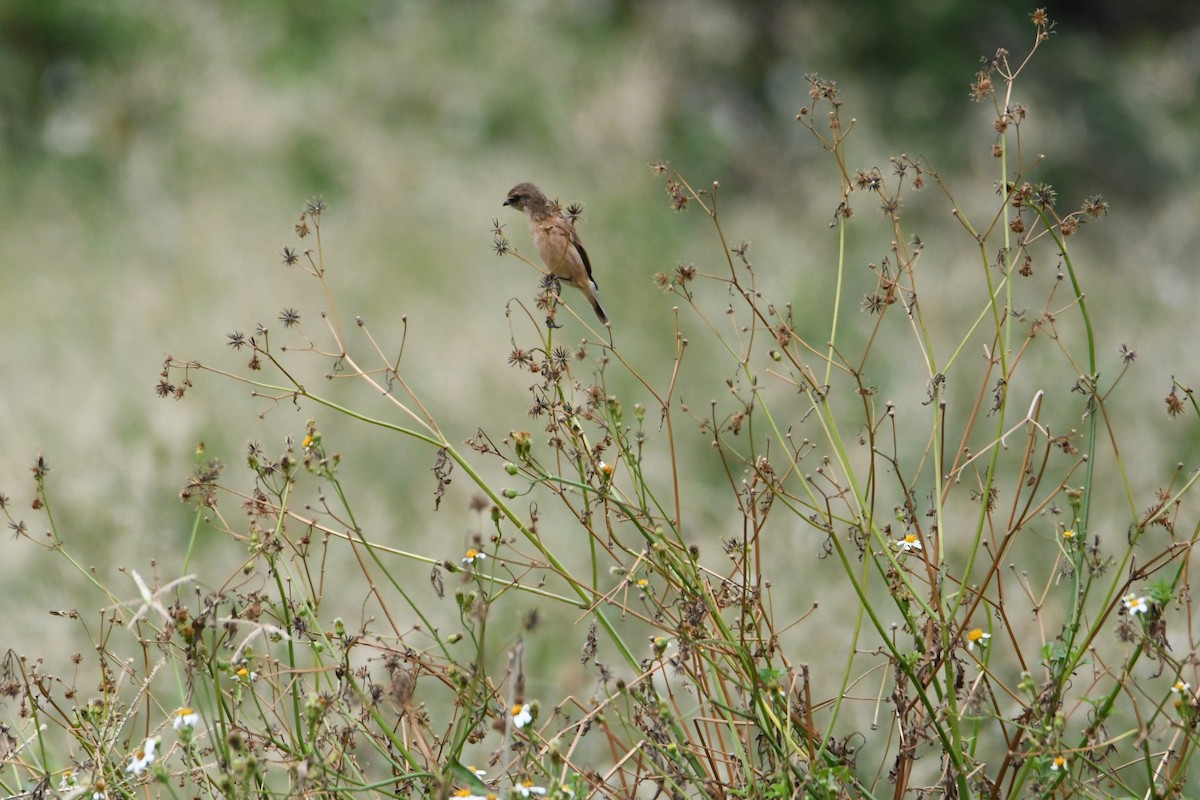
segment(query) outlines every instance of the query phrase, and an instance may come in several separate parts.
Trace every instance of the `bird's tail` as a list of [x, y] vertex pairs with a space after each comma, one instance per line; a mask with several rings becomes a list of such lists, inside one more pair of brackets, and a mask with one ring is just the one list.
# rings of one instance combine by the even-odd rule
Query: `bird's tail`
[[592, 301], [592, 305], [594, 310], [602, 324], [607, 325], [609, 324], [609, 318], [597, 299], [593, 296]]
[[606, 313], [600, 303], [597, 294], [597, 288], [593, 282], [585, 292], [597, 316], [603, 325], [609, 325], [609, 319]]

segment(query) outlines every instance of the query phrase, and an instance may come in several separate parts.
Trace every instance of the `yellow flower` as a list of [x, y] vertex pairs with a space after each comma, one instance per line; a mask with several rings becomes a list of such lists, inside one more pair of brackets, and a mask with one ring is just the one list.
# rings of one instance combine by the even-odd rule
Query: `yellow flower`
[[1131, 616], [1137, 616], [1145, 613], [1150, 609], [1146, 597], [1129, 594], [1121, 599], [1126, 610]]
[[464, 788], [457, 791], [451, 796], [455, 798], [464, 798], [464, 800], [494, 800], [496, 796], [494, 794], [484, 795], [476, 795], [469, 789]]
[[147, 739], [143, 745], [131, 758], [131, 762], [126, 768], [126, 772], [135, 776], [139, 775], [147, 769], [154, 760], [158, 742], [157, 738], [153, 737]]
[[975, 628], [967, 633], [967, 645], [969, 651], [973, 650], [977, 643], [981, 648], [986, 646], [992, 635], [983, 631], [979, 628]]
[[532, 721], [531, 707], [527, 704], [518, 704], [513, 707], [511, 712], [513, 725], [519, 730]]
[[192, 729], [199, 723], [199, 715], [190, 706], [177, 709], [173, 714], [173, 726], [175, 730], [186, 729]]

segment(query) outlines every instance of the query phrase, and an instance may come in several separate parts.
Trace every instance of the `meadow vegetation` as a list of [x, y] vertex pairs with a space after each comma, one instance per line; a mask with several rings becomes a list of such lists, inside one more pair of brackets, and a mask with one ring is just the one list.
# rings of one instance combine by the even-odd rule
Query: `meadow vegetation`
[[[825, 297], [776, 295], [782, 269], [732, 229], [720, 181], [701, 181], [666, 162], [649, 166], [680, 226], [701, 220], [707, 257], [655, 275], [674, 334], [661, 364], [634, 348], [639, 320], [617, 312], [603, 329], [576, 295], [542, 280], [517, 218], [493, 221], [491, 259], [523, 272], [532, 291], [507, 303], [508, 368], [518, 386], [487, 400], [509, 424], [462, 433], [453, 398], [431, 389], [430, 370], [466, 370], [453, 351], [417, 357], [404, 319], [385, 335], [343, 304], [345, 272], [327, 241], [339, 225], [338, 208], [307, 201], [279, 266], [309, 293], [306, 304], [262, 310], [264, 322], [224, 333], [229, 353], [212, 358], [166, 357], [156, 387], [165, 402], [214, 404], [249, 389], [261, 414], [296, 420], [282, 442], [251, 441], [237, 459], [220, 458], [202, 444], [180, 496], [191, 510], [191, 536], [180, 555], [110, 586], [74, 552], [60, 525], [59, 464], [34, 463], [32, 511], [3, 498], [3, 513], [21, 547], [41, 547], [103, 598], [99, 614], [56, 608], [93, 646], [61, 662], [8, 650], [4, 657], [3, 792], [28, 797], [604, 797], [609, 798], [1190, 797], [1200, 681], [1188, 569], [1200, 531], [1193, 464], [1131, 465], [1131, 453], [1161, 451], [1128, 434], [1127, 414], [1167, 414], [1183, 425], [1200, 414], [1185, 381], [1147, 396], [1132, 346], [1101, 348], [1097, 331], [1117, 312], [1094, 304], [1074, 245], [1109, 217], [1102, 195], [1062, 198], [1023, 138], [1039, 121], [1021, 101], [1027, 66], [1051, 45], [1052, 21], [1036, 10], [1022, 52], [993, 51], [970, 80], [971, 99], [989, 112], [990, 178], [953, 186], [932, 156], [897, 153], [882, 163], [862, 163], [854, 147], [860, 129], [834, 80], [811, 74], [796, 123], [828, 162], [832, 258], [804, 266], [831, 275]], [[471, 498], [466, 536], [456, 516], [431, 535], [398, 508], [383, 526], [365, 519], [346, 467], [364, 459], [329, 431], [362, 428], [388, 461], [421, 463], [434, 509], [455, 493]], [[911, 226], [907, 209], [932, 193], [955, 221], [932, 241]], [[194, 567], [200, 550], [222, 552], [228, 568]], [[873, 247], [878, 254], [864, 265], [848, 254]]]

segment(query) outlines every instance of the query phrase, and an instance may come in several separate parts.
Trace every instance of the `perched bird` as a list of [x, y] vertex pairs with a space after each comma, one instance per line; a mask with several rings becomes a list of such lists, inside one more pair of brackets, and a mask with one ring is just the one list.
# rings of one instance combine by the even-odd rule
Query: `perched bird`
[[530, 232], [540, 257], [551, 275], [579, 289], [587, 298], [601, 322], [608, 325], [609, 320], [597, 297], [598, 287], [594, 280], [588, 255], [574, 226], [557, 203], [549, 200], [538, 187], [531, 183], [525, 182], [512, 187], [503, 204], [525, 213], [528, 219]]

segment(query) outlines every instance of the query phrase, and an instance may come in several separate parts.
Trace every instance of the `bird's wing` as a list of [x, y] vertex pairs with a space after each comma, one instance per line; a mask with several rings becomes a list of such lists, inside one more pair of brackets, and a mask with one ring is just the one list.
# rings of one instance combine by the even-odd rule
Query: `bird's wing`
[[532, 225], [540, 255], [552, 273], [559, 277], [574, 281], [578, 268], [583, 267], [591, 281], [591, 269], [588, 257], [579, 240], [578, 236], [569, 222], [561, 216], [553, 216]]
[[588, 278], [596, 285], [589, 257], [576, 230], [572, 224], [564, 218], [561, 224], [565, 226], [569, 233], [571, 243], [578, 253], [587, 272]]

